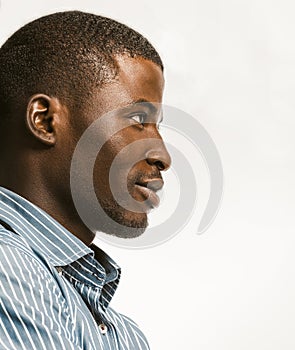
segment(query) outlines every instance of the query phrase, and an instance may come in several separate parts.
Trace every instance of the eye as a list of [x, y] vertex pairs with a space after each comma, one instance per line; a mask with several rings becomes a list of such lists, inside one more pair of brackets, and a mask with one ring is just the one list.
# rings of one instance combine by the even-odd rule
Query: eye
[[146, 118], [147, 118], [146, 114], [142, 113], [139, 113], [132, 115], [130, 118], [139, 124], [143, 124], [142, 125], [146, 122]]

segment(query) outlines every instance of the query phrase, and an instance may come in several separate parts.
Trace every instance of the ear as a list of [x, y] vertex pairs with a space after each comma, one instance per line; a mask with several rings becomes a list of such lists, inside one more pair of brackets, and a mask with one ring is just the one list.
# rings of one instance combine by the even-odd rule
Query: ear
[[40, 141], [47, 145], [52, 146], [56, 143], [56, 132], [55, 128], [56, 120], [58, 116], [59, 106], [58, 100], [43, 94], [38, 94], [31, 97], [27, 107], [26, 118], [26, 123], [28, 128], [32, 135]]

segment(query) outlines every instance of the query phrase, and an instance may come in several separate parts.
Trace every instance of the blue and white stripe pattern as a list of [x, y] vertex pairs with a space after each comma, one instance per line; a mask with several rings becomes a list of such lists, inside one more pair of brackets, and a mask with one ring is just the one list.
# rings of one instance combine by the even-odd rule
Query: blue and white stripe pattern
[[65, 350], [71, 349], [76, 350], [143, 350], [150, 349], [143, 334], [132, 320], [112, 310], [109, 305], [119, 282], [120, 270], [114, 261], [98, 248], [94, 246], [88, 247], [42, 210], [18, 195], [0, 186], [0, 219], [10, 226], [12, 230], [0, 225], [0, 349]]

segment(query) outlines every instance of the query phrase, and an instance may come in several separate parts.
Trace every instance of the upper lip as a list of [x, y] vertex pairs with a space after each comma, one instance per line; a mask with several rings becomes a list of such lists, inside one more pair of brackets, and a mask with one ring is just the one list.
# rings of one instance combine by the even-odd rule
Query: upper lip
[[160, 178], [155, 178], [151, 179], [145, 179], [135, 183], [140, 186], [145, 187], [155, 192], [159, 190], [163, 187], [164, 183], [164, 181]]

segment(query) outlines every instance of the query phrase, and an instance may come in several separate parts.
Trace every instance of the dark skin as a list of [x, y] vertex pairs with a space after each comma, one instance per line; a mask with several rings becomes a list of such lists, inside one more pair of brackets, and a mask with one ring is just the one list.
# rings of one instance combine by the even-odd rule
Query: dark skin
[[[109, 138], [97, 156], [93, 174], [94, 187], [97, 197], [103, 208], [114, 219], [126, 228], [123, 237], [128, 237], [128, 227], [138, 227], [138, 235], [144, 231], [147, 225], [147, 213], [155, 203], [140, 203], [148, 198], [141, 187], [148, 185], [155, 192], [163, 185], [161, 172], [168, 169], [171, 161], [158, 130], [157, 124], [161, 118], [159, 105], [162, 101], [164, 82], [162, 71], [155, 63], [141, 58], [132, 58], [125, 56], [116, 56], [120, 72], [114, 81], [93, 92], [75, 113], [70, 113], [68, 108], [56, 97], [38, 94], [31, 97], [28, 104], [25, 118], [19, 118], [8, 138], [2, 141], [2, 149], [9, 150], [0, 155], [6, 171], [0, 174], [1, 185], [10, 189], [31, 201], [52, 216], [87, 245], [92, 243], [96, 230], [120, 236], [120, 232], [115, 232], [103, 222], [91, 229], [84, 224], [77, 212], [72, 200], [70, 186], [70, 168], [72, 156], [77, 143], [84, 131], [98, 118], [110, 111], [116, 110], [109, 122], [115, 126], [120, 123], [126, 127]], [[127, 209], [117, 204], [111, 193], [109, 183], [109, 170], [115, 156], [128, 145], [138, 140], [147, 140], [151, 138], [159, 140], [155, 143], [145, 141], [137, 148], [136, 155], [122, 152], [118, 158], [119, 169], [115, 184], [121, 198], [126, 197], [122, 184], [127, 179], [129, 193], [138, 203], [139, 212]], [[140, 161], [136, 162], [131, 168], [127, 166], [131, 156], [139, 157]], [[98, 138], [108, 132], [107, 128], [98, 131]], [[139, 101], [148, 101], [144, 103], [135, 104]]]

